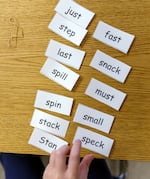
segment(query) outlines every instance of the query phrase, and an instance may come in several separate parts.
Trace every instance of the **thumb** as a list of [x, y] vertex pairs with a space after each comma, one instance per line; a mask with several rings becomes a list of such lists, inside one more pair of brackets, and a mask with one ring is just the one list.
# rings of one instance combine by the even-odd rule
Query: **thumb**
[[93, 154], [89, 154], [91, 155], [86, 155], [82, 160], [80, 164], [80, 179], [87, 179], [88, 174], [90, 165], [93, 159], [95, 158]]

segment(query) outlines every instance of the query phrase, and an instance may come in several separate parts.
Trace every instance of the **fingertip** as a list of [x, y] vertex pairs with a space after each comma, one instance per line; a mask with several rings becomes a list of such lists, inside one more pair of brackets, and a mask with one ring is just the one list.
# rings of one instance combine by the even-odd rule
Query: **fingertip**
[[80, 139], [76, 139], [73, 143], [74, 144], [80, 144], [81, 146], [81, 140]]

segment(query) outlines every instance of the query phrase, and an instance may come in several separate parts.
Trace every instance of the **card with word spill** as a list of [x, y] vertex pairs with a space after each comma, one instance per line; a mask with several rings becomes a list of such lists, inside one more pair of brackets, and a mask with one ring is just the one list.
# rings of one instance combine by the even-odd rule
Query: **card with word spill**
[[40, 72], [42, 74], [52, 80], [64, 87], [70, 91], [72, 90], [79, 77], [79, 74], [76, 73], [63, 65], [56, 61], [52, 59], [48, 58], [44, 64]]

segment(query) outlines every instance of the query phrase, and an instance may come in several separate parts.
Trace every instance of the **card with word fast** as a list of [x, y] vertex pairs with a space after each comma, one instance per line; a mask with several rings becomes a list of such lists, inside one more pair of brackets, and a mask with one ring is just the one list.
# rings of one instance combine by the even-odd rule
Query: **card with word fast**
[[78, 4], [78, 3], [71, 0], [60, 0], [55, 9], [55, 11], [63, 16], [69, 20], [70, 20], [80, 26], [84, 28], [88, 28], [87, 27], [94, 16], [96, 14], [94, 13], [93, 12]]
[[46, 110], [55, 112], [69, 116], [70, 115], [73, 103], [73, 98], [68, 97], [61, 95], [57, 94], [44, 91], [40, 90], [38, 90], [36, 95], [35, 104], [34, 102], [34, 107]]
[[132, 68], [128, 65], [106, 54], [101, 51], [97, 50], [90, 64], [90, 66], [99, 71], [113, 78], [122, 83], [124, 83], [131, 69]]
[[48, 78], [52, 80], [60, 85], [64, 87], [68, 90], [71, 91], [73, 88], [79, 77], [79, 74], [76, 73], [63, 65], [52, 59], [48, 58], [44, 64], [40, 72], [42, 74]]
[[119, 110], [126, 96], [126, 93], [121, 92], [121, 91], [114, 88], [108, 85], [93, 78], [92, 78], [85, 92], [85, 94], [105, 104], [117, 110]]
[[58, 35], [59, 35], [67, 40], [68, 40], [77, 45], [77, 46], [81, 46], [80, 45], [82, 41], [86, 35], [88, 31], [85, 29], [79, 26], [65, 18], [57, 13], [56, 14], [50, 23], [48, 27], [48, 28], [54, 32]]
[[79, 69], [80, 68], [85, 55], [85, 51], [80, 50], [64, 44], [56, 41], [54, 40], [52, 40], [50, 41], [45, 54], [46, 56], [56, 60], [57, 61], [72, 67], [76, 69]]
[[51, 134], [37, 128], [34, 128], [34, 129], [28, 142], [28, 144], [29, 144], [42, 150], [46, 152], [50, 153], [55, 150], [58, 149], [64, 145], [66, 145], [69, 143]]
[[128, 53], [128, 51], [135, 37], [134, 35], [128, 33], [118, 29], [101, 21], [100, 21], [97, 26], [95, 31], [93, 35], [94, 38], [106, 44], [123, 52], [124, 53]]
[[78, 123], [81, 124], [97, 129], [104, 132], [109, 133], [114, 120], [114, 116], [107, 114], [92, 108], [81, 104], [78, 105], [73, 121]]
[[113, 146], [114, 140], [99, 134], [91, 131], [90, 130], [79, 127], [78, 127], [75, 134], [73, 141], [77, 140], [75, 139], [80, 139], [80, 140], [82, 143], [82, 147], [86, 149], [88, 149], [95, 152], [107, 157], [109, 157], [112, 146]]
[[30, 125], [36, 128], [38, 128], [45, 131], [61, 137], [65, 137], [69, 124], [69, 121], [66, 120], [55, 116], [44, 112], [37, 109], [35, 109], [33, 114], [32, 119], [30, 123]]

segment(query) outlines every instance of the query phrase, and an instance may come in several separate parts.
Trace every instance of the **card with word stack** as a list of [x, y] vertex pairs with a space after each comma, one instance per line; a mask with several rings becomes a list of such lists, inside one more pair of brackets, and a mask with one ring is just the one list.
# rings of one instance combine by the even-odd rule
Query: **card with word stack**
[[[80, 70], [84, 59], [87, 52], [86, 52], [79, 48], [84, 39], [88, 33], [87, 27], [94, 17], [95, 13], [87, 9], [76, 2], [71, 0], [60, 0], [54, 9], [56, 13], [48, 25], [48, 29], [77, 46], [78, 48], [75, 48], [53, 39], [50, 39], [45, 55], [47, 59], [41, 68], [40, 73], [50, 80], [55, 82], [60, 85], [71, 93], [75, 85], [77, 85], [81, 74], [74, 72], [74, 70]], [[34, 129], [28, 143], [49, 153], [68, 143], [68, 141], [64, 140], [70, 125], [70, 121], [51, 114], [48, 114], [51, 112], [55, 112], [66, 116], [70, 116], [73, 107], [74, 99], [70, 97], [61, 95], [54, 92], [49, 92], [41, 90], [38, 90], [36, 96], [34, 106], [35, 108], [30, 125], [35, 128]], [[102, 111], [97, 110], [87, 105], [80, 103], [79, 102], [72, 122], [78, 124], [78, 126], [74, 135], [72, 143], [76, 139], [80, 139], [82, 143], [82, 148], [86, 149], [109, 158], [109, 156], [114, 143], [114, 139], [108, 137], [112, 127], [115, 117]], [[98, 80], [93, 76], [85, 90], [84, 94], [114, 109], [114, 110], [119, 111], [125, 100], [127, 94], [105, 83]], [[132, 67], [111, 56], [95, 48], [95, 54], [91, 60], [90, 67], [114, 79], [121, 83], [125, 83], [131, 69]], [[118, 29], [100, 20], [94, 32], [93, 38], [126, 54], [131, 46], [134, 39], [134, 35], [129, 34]], [[97, 132], [93, 132], [93, 128], [107, 134], [107, 137]], [[41, 110], [45, 110], [49, 112], [45, 112]]]

